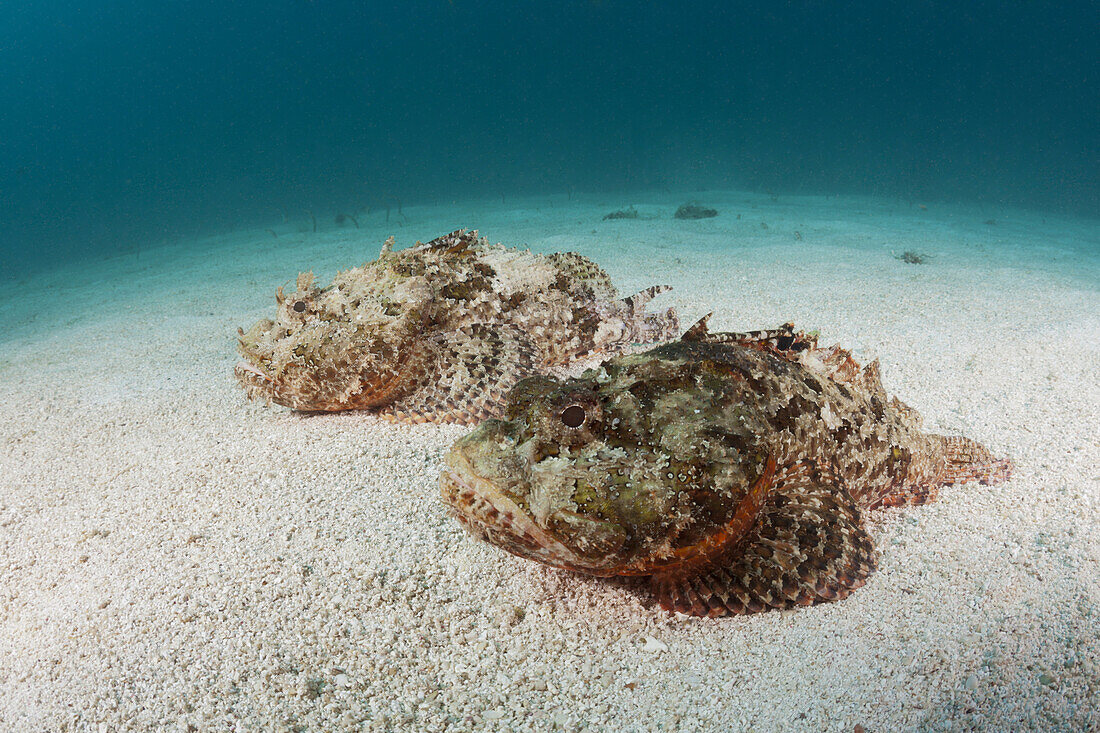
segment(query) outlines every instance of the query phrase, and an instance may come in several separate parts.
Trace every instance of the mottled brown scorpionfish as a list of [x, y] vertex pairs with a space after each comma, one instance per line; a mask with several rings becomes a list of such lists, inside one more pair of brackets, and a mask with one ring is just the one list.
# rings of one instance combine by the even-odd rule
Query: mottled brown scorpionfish
[[614, 354], [633, 343], [655, 343], [673, 338], [679, 327], [674, 310], [647, 314], [645, 304], [668, 287], [655, 286], [621, 300], [606, 273], [592, 261], [576, 253], [539, 254], [489, 243], [475, 232], [457, 231], [426, 243], [395, 252], [391, 236], [376, 261], [338, 273], [329, 287], [317, 288], [312, 272], [299, 275], [294, 293], [277, 292], [277, 317], [259, 321], [247, 331], [238, 329], [241, 360], [234, 373], [249, 395], [302, 411], [374, 410], [390, 419], [407, 422], [449, 422], [473, 424], [487, 417], [500, 415], [505, 395], [521, 379], [590, 354]]
[[576, 379], [561, 381], [540, 375], [520, 382], [508, 396], [505, 420], [489, 420], [453, 446], [441, 478], [442, 494], [471, 533], [518, 556], [596, 576], [650, 576], [652, 589], [663, 608], [700, 616], [750, 613], [841, 599], [863, 584], [875, 568], [874, 550], [860, 515], [869, 508], [931, 502], [940, 486], [965, 481], [998, 482], [1008, 479], [1013, 466], [970, 439], [922, 433], [919, 414], [882, 390], [877, 361], [862, 370], [842, 348], [817, 348], [816, 339], [786, 325], [778, 330], [741, 334], [708, 333], [705, 317], [679, 340], [639, 354], [616, 357]]

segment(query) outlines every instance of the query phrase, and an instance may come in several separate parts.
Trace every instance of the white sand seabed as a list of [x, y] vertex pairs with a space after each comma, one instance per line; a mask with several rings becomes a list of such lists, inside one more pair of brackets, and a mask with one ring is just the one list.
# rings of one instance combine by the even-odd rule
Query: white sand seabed
[[[364, 215], [361, 229], [253, 231], [127, 255], [8, 282], [0, 296], [0, 639], [0, 730], [743, 730], [1046, 730], [1100, 727], [1100, 223], [1024, 212], [873, 201], [708, 192], [683, 195], [558, 197], [406, 209], [407, 223]], [[685, 324], [712, 310], [714, 328], [746, 330], [793, 321], [882, 364], [886, 388], [922, 412], [929, 430], [968, 435], [1015, 459], [1017, 474], [1003, 486], [949, 486], [932, 505], [869, 514], [881, 569], [848, 600], [795, 611], [717, 620], [667, 615], [635, 584], [585, 578], [514, 558], [465, 535], [436, 494], [441, 452], [466, 429], [450, 426], [393, 426], [361, 413], [310, 417], [247, 403], [232, 378], [236, 328], [272, 313], [275, 287], [312, 268], [325, 283], [335, 271], [373, 258], [390, 232], [404, 247], [461, 226], [478, 227], [494, 241], [589, 254], [605, 266], [625, 294], [660, 281], [676, 288], [657, 303], [679, 307]], [[675, 222], [671, 212], [688, 197], [720, 209], [716, 220]], [[601, 215], [632, 202], [648, 220], [603, 222]], [[907, 265], [893, 256], [909, 249], [932, 255], [927, 265]]]

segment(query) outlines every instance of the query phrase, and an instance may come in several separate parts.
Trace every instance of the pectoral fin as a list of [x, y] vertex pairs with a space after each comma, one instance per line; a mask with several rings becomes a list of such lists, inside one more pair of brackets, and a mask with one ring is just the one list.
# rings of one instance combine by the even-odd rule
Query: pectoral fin
[[437, 336], [437, 352], [419, 379], [419, 387], [381, 411], [383, 417], [397, 422], [420, 423], [424, 422], [453, 423], [472, 425], [491, 417], [501, 417], [507, 392], [521, 379], [536, 373], [536, 353], [523, 331], [515, 326], [473, 325]]
[[664, 609], [700, 616], [716, 616], [751, 613], [841, 599], [860, 586], [876, 567], [871, 539], [861, 526], [860, 514], [853, 500], [831, 472], [809, 460], [785, 467], [777, 475], [775, 485], [742, 542], [701, 572], [681, 577], [674, 572], [652, 576], [653, 590]]

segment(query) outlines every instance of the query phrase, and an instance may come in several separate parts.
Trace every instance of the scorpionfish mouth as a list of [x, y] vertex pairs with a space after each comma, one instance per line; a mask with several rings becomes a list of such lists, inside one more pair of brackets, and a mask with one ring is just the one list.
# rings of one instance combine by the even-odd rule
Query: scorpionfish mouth
[[272, 400], [277, 392], [275, 380], [260, 368], [252, 363], [241, 359], [234, 367], [234, 375], [238, 381], [246, 390], [250, 399], [263, 399]]
[[552, 566], [575, 570], [583, 561], [574, 551], [533, 520], [516, 501], [508, 496], [491, 482], [477, 474], [460, 448], [456, 447], [444, 458], [447, 466], [441, 473], [440, 486], [443, 499], [450, 505], [456, 518], [473, 535], [518, 556], [539, 561]]

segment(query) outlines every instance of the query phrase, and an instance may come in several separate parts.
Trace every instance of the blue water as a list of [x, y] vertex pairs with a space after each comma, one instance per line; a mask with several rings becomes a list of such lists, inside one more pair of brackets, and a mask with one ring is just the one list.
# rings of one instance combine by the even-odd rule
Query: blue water
[[382, 3], [317, 0], [277, 2], [186, 2], [7, 2], [0, 5], [0, 269], [5, 279], [45, 265], [313, 214], [328, 222], [343, 210], [570, 191], [666, 191], [730, 188], [782, 193], [852, 193], [917, 201], [971, 202], [1100, 216], [1100, 4], [1094, 2], [712, 2], [680, 3], [639, 0], [566, 0], [523, 2], [440, 0]]

